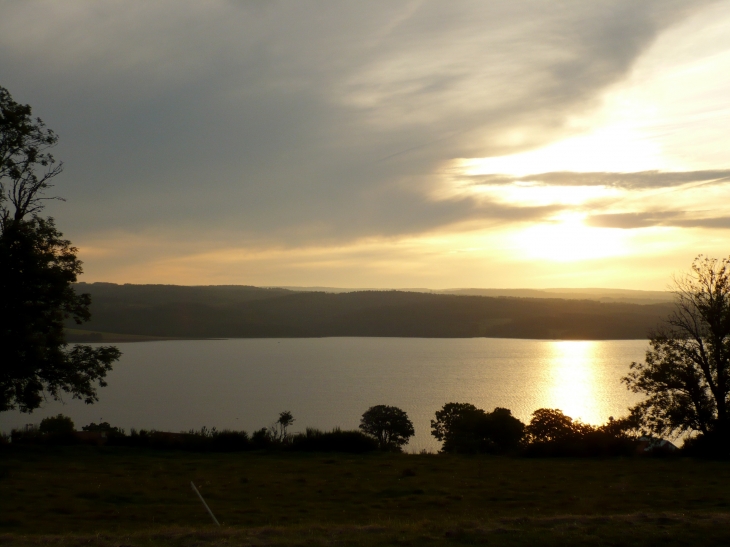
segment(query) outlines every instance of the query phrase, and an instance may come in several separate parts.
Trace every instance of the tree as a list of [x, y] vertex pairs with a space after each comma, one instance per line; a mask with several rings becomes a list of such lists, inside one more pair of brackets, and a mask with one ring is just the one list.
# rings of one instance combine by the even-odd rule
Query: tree
[[506, 408], [497, 407], [490, 413], [488, 413], [482, 431], [484, 438], [487, 442], [486, 451], [491, 452], [504, 452], [517, 449], [520, 445], [524, 437], [526, 428], [524, 423], [512, 415], [510, 410]]
[[509, 409], [497, 407], [491, 414], [468, 403], [446, 403], [442, 409], [436, 412], [436, 419], [431, 421], [432, 435], [438, 440], [443, 442], [441, 452], [448, 452], [471, 453], [475, 452], [498, 453], [516, 449], [524, 436], [525, 426], [521, 421], [512, 416]]
[[[50, 181], [62, 171], [62, 162], [55, 166], [55, 160], [49, 150], [57, 144], [58, 138], [52, 130], [48, 129], [40, 118], [32, 119], [30, 106], [20, 104], [14, 101], [6, 88], [0, 86], [0, 222], [3, 226], [11, 220], [20, 221], [29, 215], [34, 215], [42, 210], [44, 200], [57, 198], [44, 196], [45, 190], [51, 187]], [[9, 201], [13, 209], [8, 208], [4, 201]]]
[[16, 103], [5, 88], [0, 87], [0, 357], [0, 411], [17, 409], [28, 413], [40, 406], [46, 394], [57, 400], [65, 392], [88, 403], [97, 401], [96, 385], [105, 386], [104, 377], [121, 354], [116, 347], [67, 346], [64, 336], [63, 322], [70, 317], [78, 324], [89, 319], [90, 296], [86, 294], [76, 295], [72, 285], [82, 271], [81, 263], [76, 256], [77, 249], [56, 229], [53, 219], [38, 216], [46, 199], [45, 191], [51, 187], [50, 180], [62, 171], [48, 150], [56, 144], [58, 137], [39, 120], [31, 118], [31, 107]]
[[639, 420], [644, 430], [658, 435], [701, 434], [727, 445], [729, 436], [728, 398], [730, 390], [730, 258], [719, 260], [699, 255], [693, 262], [690, 272], [674, 279], [675, 309], [662, 327], [651, 335], [649, 349], [644, 363], [631, 363], [631, 371], [623, 380], [632, 392], [644, 394], [647, 398], [632, 409], [632, 415]]
[[269, 430], [269, 435], [273, 441], [281, 443], [285, 442], [288, 438], [287, 428], [292, 425], [295, 420], [290, 410], [281, 412], [277, 421], [273, 424]]
[[57, 434], [69, 434], [75, 432], [75, 425], [71, 418], [60, 413], [53, 417], [48, 417], [41, 420], [38, 430], [40, 433]]
[[376, 438], [380, 449], [398, 451], [402, 450], [402, 448], [415, 433], [414, 427], [406, 412], [394, 406], [384, 405], [377, 405], [369, 408], [362, 416], [359, 428], [363, 432]]
[[532, 418], [527, 427], [527, 432], [531, 442], [558, 442], [570, 440], [578, 437], [591, 427], [579, 422], [574, 422], [572, 418], [564, 414], [561, 410], [542, 408], [533, 412]]
[[535, 411], [526, 429], [527, 436], [525, 448], [525, 454], [533, 456], [606, 456], [631, 455], [636, 452], [635, 436], [633, 433], [637, 424], [630, 418], [615, 419], [611, 416], [606, 424], [595, 426], [573, 419], [557, 409], [542, 408]]

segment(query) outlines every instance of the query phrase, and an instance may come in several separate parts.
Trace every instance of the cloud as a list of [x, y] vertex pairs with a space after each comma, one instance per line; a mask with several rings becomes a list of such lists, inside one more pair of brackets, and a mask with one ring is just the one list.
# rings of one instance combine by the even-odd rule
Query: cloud
[[528, 183], [558, 186], [602, 186], [632, 190], [639, 189], [664, 188], [670, 188], [692, 183], [705, 183], [720, 184], [730, 181], [730, 169], [723, 170], [712, 170], [677, 172], [648, 171], [632, 173], [625, 173], [597, 172], [593, 173], [567, 172], [556, 172], [536, 174], [518, 177], [498, 174], [469, 177], [464, 177], [464, 180], [470, 180], [473, 185], [506, 185], [518, 183]]
[[[539, 146], [567, 133], [570, 116], [594, 108], [605, 88], [625, 78], [635, 62], [663, 30], [710, 2], [669, 0], [525, 1], [279, 2], [217, 2], [5, 3], [0, 21], [0, 74], [17, 101], [26, 102], [62, 137], [57, 155], [67, 164], [57, 189], [69, 201], [51, 207], [61, 227], [75, 239], [103, 232], [160, 233], [172, 238], [207, 240], [214, 237], [288, 245], [414, 234], [469, 221], [502, 222], [544, 219], [560, 207], [522, 207], [468, 198], [433, 199], [445, 165], [454, 158], [510, 154]], [[577, 184], [580, 177], [626, 188], [659, 184], [659, 174], [552, 174], [542, 175], [544, 184]]]
[[615, 213], [592, 215], [586, 219], [586, 225], [597, 227], [630, 229], [654, 226], [667, 226], [672, 227], [695, 228], [726, 229], [730, 228], [730, 216], [697, 218], [687, 213], [672, 211], [659, 211], [657, 212]]

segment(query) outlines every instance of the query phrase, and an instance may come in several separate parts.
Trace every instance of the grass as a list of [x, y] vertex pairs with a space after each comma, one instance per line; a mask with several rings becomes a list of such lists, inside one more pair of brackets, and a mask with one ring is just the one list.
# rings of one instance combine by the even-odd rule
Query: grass
[[[501, 545], [715, 545], [730, 544], [730, 467], [727, 463], [684, 459], [515, 459], [483, 456], [407, 455], [390, 454], [346, 455], [263, 453], [203, 454], [78, 446], [74, 447], [13, 447], [0, 450], [0, 545], [315, 545], [476, 544]], [[192, 479], [223, 526], [218, 530], [189, 486]]]

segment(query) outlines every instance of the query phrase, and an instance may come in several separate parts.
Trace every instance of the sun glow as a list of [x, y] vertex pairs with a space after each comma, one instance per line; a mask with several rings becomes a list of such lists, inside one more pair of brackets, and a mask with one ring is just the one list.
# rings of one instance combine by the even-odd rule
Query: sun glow
[[583, 224], [584, 214], [567, 214], [559, 217], [552, 223], [545, 223], [531, 226], [514, 234], [513, 238], [514, 248], [517, 253], [532, 258], [563, 262], [604, 258], [628, 253], [625, 231], [619, 229], [590, 227]]
[[506, 156], [461, 159], [458, 166], [469, 176], [498, 173], [520, 176], [539, 173], [562, 171], [591, 172], [591, 171], [626, 172], [656, 169], [666, 167], [660, 147], [639, 128], [632, 127], [630, 123], [617, 123], [598, 128], [589, 133], [569, 138], [538, 149]]
[[522, 206], [573, 205], [580, 205], [592, 200], [609, 197], [618, 197], [621, 193], [619, 189], [602, 186], [561, 186], [519, 181], [508, 185], [473, 185], [468, 188], [473, 195], [486, 197], [492, 201], [511, 204], [518, 204]]

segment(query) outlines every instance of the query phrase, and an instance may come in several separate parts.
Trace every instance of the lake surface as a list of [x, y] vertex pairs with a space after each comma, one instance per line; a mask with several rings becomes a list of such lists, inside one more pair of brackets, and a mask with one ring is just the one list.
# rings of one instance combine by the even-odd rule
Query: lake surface
[[291, 410], [296, 420], [291, 431], [303, 431], [306, 426], [328, 429], [335, 427], [356, 428], [363, 411], [376, 404], [396, 405], [408, 413], [417, 432], [406, 450], [438, 450], [439, 444], [430, 436], [430, 419], [447, 402], [469, 402], [490, 412], [495, 406], [510, 408], [515, 416], [526, 422], [537, 408], [558, 408], [571, 416], [596, 425], [625, 414], [627, 407], [639, 400], [619, 381], [628, 371], [631, 362], [643, 360], [648, 340], [591, 341], [557, 341], [508, 339], [318, 338], [314, 339], [250, 339], [170, 341], [116, 344], [124, 354], [108, 377], [108, 387], [99, 390], [100, 402], [90, 406], [67, 398], [66, 404], [50, 402], [30, 415], [13, 412], [0, 413], [0, 430], [7, 431], [61, 412], [71, 417], [78, 428], [91, 422], [105, 421], [119, 427], [183, 431], [204, 426], [252, 431], [272, 424], [283, 410]]

